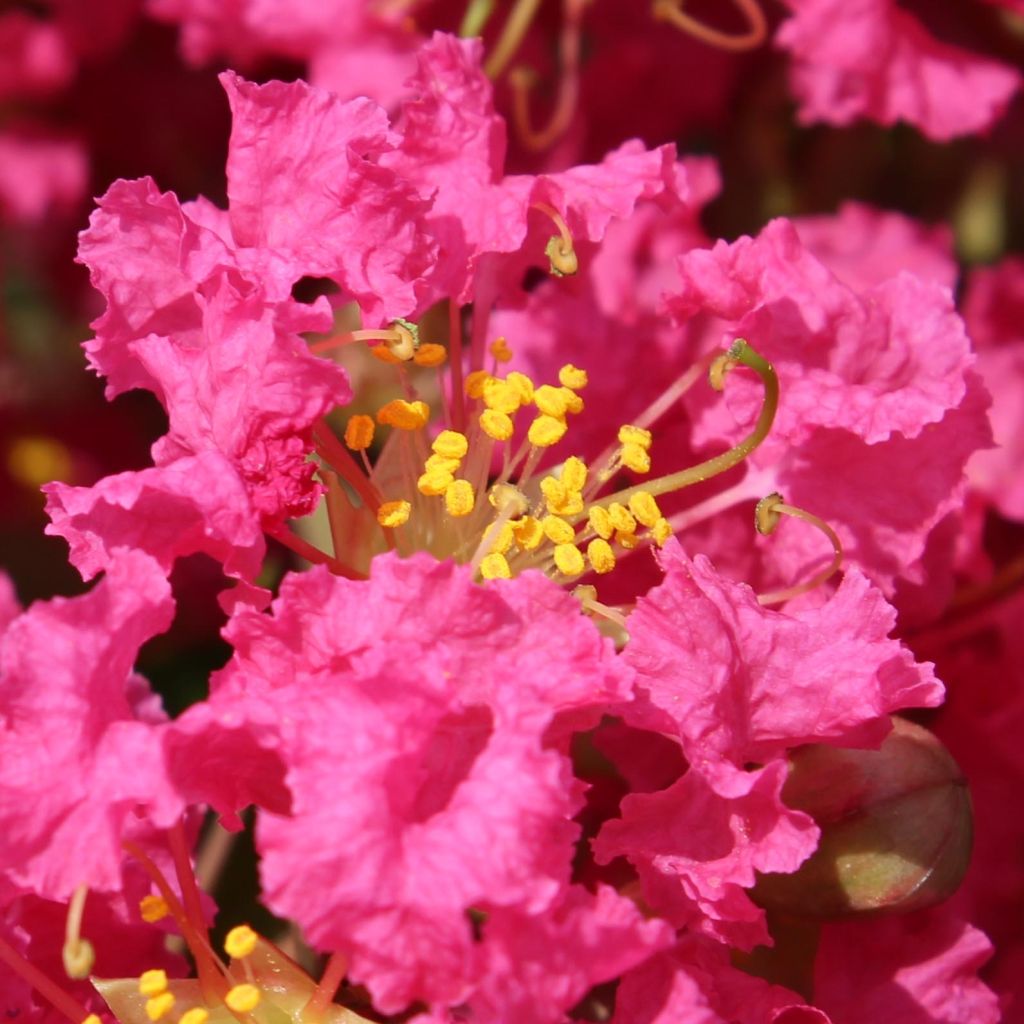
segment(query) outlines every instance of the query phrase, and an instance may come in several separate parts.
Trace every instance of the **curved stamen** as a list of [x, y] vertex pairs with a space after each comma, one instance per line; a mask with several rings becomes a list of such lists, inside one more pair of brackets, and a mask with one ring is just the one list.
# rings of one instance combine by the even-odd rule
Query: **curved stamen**
[[731, 52], [741, 52], [754, 49], [762, 45], [767, 39], [767, 24], [765, 16], [756, 0], [734, 0], [748, 24], [748, 30], [741, 34], [732, 34], [713, 28], [683, 12], [682, 8], [684, 0], [655, 0], [651, 15], [657, 20], [667, 21], [682, 31], [711, 46]]
[[476, 37], [481, 35], [494, 10], [496, 0], [471, 0], [466, 9], [458, 30], [458, 35], [462, 38]]
[[571, 276], [578, 271], [578, 258], [574, 248], [572, 235], [563, 217], [553, 206], [544, 202], [533, 202], [530, 207], [550, 218], [560, 234], [551, 237], [545, 249], [545, 254], [549, 257], [551, 274], [558, 276]]
[[769, 433], [777, 410], [779, 395], [779, 381], [773, 367], [742, 339], [737, 339], [726, 353], [714, 361], [709, 372], [710, 383], [717, 390], [722, 390], [726, 374], [735, 366], [742, 365], [754, 370], [761, 378], [764, 388], [764, 399], [760, 413], [751, 433], [731, 449], [699, 464], [669, 475], [630, 487], [592, 502], [591, 506], [607, 507], [615, 501], [626, 505], [635, 494], [646, 491], [656, 497], [676, 491], [719, 475], [738, 464], [760, 445]]
[[402, 362], [412, 359], [419, 344], [418, 333], [415, 326], [407, 321], [396, 320], [390, 329], [363, 329], [346, 332], [310, 345], [310, 352], [318, 354], [361, 341], [378, 341], [384, 343], [392, 354]]
[[81, 927], [88, 887], [83, 884], [77, 887], [69, 903], [65, 933], [65, 940], [62, 950], [62, 959], [65, 971], [70, 978], [80, 980], [88, 977], [92, 970], [95, 960], [95, 952], [92, 944], [81, 936]]
[[541, 0], [517, 0], [494, 48], [484, 64], [484, 71], [489, 78], [494, 79], [503, 73], [519, 48], [535, 17]]
[[780, 516], [785, 515], [805, 521], [815, 527], [827, 537], [833, 547], [833, 556], [828, 566], [803, 583], [782, 589], [758, 595], [758, 602], [762, 605], [778, 604], [817, 588], [841, 568], [843, 556], [841, 541], [831, 526], [819, 517], [798, 507], [787, 504], [779, 493], [772, 493], [759, 501], [755, 510], [755, 527], [763, 535], [770, 535], [778, 525]]

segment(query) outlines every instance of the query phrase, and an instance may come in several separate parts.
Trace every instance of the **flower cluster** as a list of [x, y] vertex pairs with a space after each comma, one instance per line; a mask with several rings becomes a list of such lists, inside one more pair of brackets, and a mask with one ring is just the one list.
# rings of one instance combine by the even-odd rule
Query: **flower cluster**
[[[979, 797], [980, 865], [951, 902], [967, 867], [971, 810], [961, 766], [915, 718], [953, 694], [937, 729], [970, 774], [1000, 758], [1017, 767], [1019, 594], [977, 623], [956, 609], [990, 611], [989, 567], [978, 539], [992, 509], [1010, 524], [1024, 516], [1019, 438], [1024, 267], [1015, 259], [971, 275], [960, 319], [951, 238], [899, 214], [850, 203], [833, 215], [770, 219], [754, 237], [709, 239], [701, 215], [722, 187], [715, 161], [630, 139], [584, 163], [511, 174], [525, 134], [510, 148], [500, 104], [527, 96], [501, 47], [537, 45], [529, 17], [513, 42], [421, 35], [385, 5], [150, 0], [151, 14], [182, 23], [185, 52], [197, 62], [224, 51], [243, 66], [270, 52], [311, 61], [313, 84], [220, 76], [232, 112], [224, 209], [204, 197], [183, 201], [148, 178], [113, 182], [80, 235], [79, 256], [105, 305], [84, 348], [109, 397], [144, 389], [166, 413], [148, 465], [83, 484], [46, 484], [47, 533], [64, 539], [89, 591], [20, 608], [5, 579], [0, 594], [0, 988], [9, 1017], [130, 1024], [360, 1020], [757, 1024], [892, 1021], [994, 1024], [1015, 986], [1022, 948], [1003, 911], [1021, 911], [1019, 865], [988, 875], [1021, 828], [1004, 817], [1014, 789]], [[1016, 70], [937, 40], [894, 2], [791, 1], [774, 38], [787, 53], [801, 120], [906, 119], [937, 141], [990, 126], [1020, 84]], [[174, 719], [134, 667], [142, 647], [172, 624], [177, 571], [198, 555], [217, 565], [229, 658]], [[256, 845], [262, 905], [288, 924], [284, 944], [298, 958], [325, 957], [316, 979], [248, 925], [231, 919], [222, 957], [207, 933], [213, 907], [193, 877], [192, 852], [245, 827]], [[588, 147], [558, 116], [599, 119], [609, 86], [579, 74], [583, 4], [565, 4], [561, 80], [576, 100], [554, 105], [573, 161]], [[658, 0], [653, 18], [716, 37], [671, 0]], [[273, 578], [267, 543], [307, 566]], [[741, 3], [753, 38], [768, 32], [758, 7]], [[992, 949], [982, 925], [1009, 953], [981, 980]], [[593, 32], [609, 42], [611, 13], [595, 5]], [[349, 99], [369, 75], [381, 88]], [[196, 847], [202, 813], [216, 820]]]

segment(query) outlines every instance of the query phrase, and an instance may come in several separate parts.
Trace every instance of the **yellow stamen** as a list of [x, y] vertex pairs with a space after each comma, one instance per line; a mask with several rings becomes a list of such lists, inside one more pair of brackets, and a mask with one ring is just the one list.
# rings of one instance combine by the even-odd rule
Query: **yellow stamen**
[[183, 1013], [179, 1020], [179, 1024], [207, 1024], [209, 1017], [209, 1011], [203, 1007], [193, 1007]]
[[640, 524], [652, 529], [663, 516], [654, 496], [647, 492], [641, 491], [634, 494], [629, 498], [628, 506], [631, 513]]
[[572, 542], [575, 535], [573, 527], [563, 519], [553, 515], [547, 515], [541, 521], [541, 526], [547, 538], [556, 544], [568, 544]]
[[95, 953], [93, 945], [81, 935], [81, 927], [88, 887], [84, 884], [77, 887], [69, 903], [65, 929], [65, 939], [62, 949], [62, 958], [65, 971], [70, 978], [77, 980], [84, 979], [91, 974], [95, 961]]
[[425, 471], [418, 479], [417, 488], [420, 493], [426, 496], [441, 496], [453, 482], [454, 478], [452, 472], [439, 468], [432, 468]]
[[623, 445], [620, 457], [622, 464], [636, 473], [645, 474], [651, 470], [651, 461], [649, 453], [639, 446], [632, 444]]
[[498, 524], [492, 524], [485, 533], [484, 541], [490, 553], [506, 554], [510, 549], [514, 541], [514, 532], [510, 522], [502, 522]]
[[244, 983], [235, 986], [228, 991], [224, 997], [224, 1002], [229, 1009], [236, 1013], [250, 1014], [259, 1005], [261, 997], [260, 991], [255, 985]]
[[413, 361], [417, 366], [426, 367], [436, 367], [441, 365], [447, 360], [447, 351], [444, 346], [434, 343], [425, 343], [420, 345], [419, 349], [414, 354]]
[[541, 413], [561, 420], [565, 416], [567, 409], [566, 399], [561, 389], [548, 385], [543, 385], [535, 390], [534, 397], [534, 402]]
[[608, 510], [600, 506], [592, 506], [588, 512], [588, 522], [590, 527], [601, 539], [609, 540], [613, 537], [615, 530]]
[[165, 971], [161, 969], [152, 969], [143, 972], [138, 981], [138, 992], [147, 997], [155, 997], [168, 990], [168, 979]]
[[636, 520], [632, 514], [625, 506], [618, 502], [613, 502], [608, 508], [608, 512], [611, 523], [613, 527], [618, 533], [627, 534], [635, 534], [637, 525]]
[[635, 533], [631, 533], [624, 531], [616, 531], [614, 537], [615, 542], [624, 549], [629, 550], [635, 549], [640, 544], [640, 539]]
[[359, 451], [368, 449], [372, 443], [375, 431], [374, 421], [368, 415], [358, 414], [349, 418], [344, 435], [345, 444], [352, 450]]
[[409, 519], [411, 512], [411, 504], [404, 500], [397, 500], [383, 503], [378, 509], [376, 517], [379, 524], [387, 528], [396, 528], [405, 524]]
[[491, 377], [485, 383], [483, 389], [483, 397], [486, 408], [510, 415], [516, 412], [520, 405], [520, 394], [517, 388], [506, 381]]
[[619, 428], [618, 435], [618, 440], [621, 445], [635, 445], [647, 451], [649, 450], [652, 444], [653, 436], [650, 431], [640, 427], [632, 425], [624, 425]]
[[167, 991], [148, 999], [145, 1004], [145, 1011], [148, 1018], [151, 1022], [156, 1022], [166, 1015], [173, 1007], [175, 1003], [175, 997], [171, 992]]
[[484, 433], [496, 441], [506, 441], [510, 439], [514, 432], [513, 422], [507, 414], [493, 409], [486, 409], [480, 414], [479, 424]]
[[483, 579], [487, 580], [500, 579], [510, 579], [512, 574], [508, 562], [504, 555], [498, 552], [492, 552], [484, 557], [480, 564], [480, 573]]
[[508, 374], [506, 379], [509, 384], [516, 388], [520, 396], [520, 404], [525, 405], [533, 403], [535, 394], [535, 386], [533, 381], [526, 375], [517, 371], [513, 371]]
[[511, 361], [513, 354], [506, 339], [503, 336], [496, 339], [491, 343], [490, 348], [491, 353], [495, 360], [500, 363], [505, 363]]
[[651, 529], [651, 532], [656, 544], [660, 547], [672, 536], [672, 528], [668, 520], [660, 517]]
[[447, 459], [461, 460], [468, 452], [468, 441], [465, 435], [453, 430], [443, 430], [432, 443], [432, 451], [437, 455]]
[[539, 520], [532, 516], [525, 516], [520, 519], [511, 523], [516, 543], [521, 550], [526, 551], [536, 550], [544, 538], [545, 532]]
[[411, 360], [420, 346], [418, 330], [417, 325], [405, 320], [396, 320], [391, 325], [390, 336], [385, 340], [385, 344], [393, 356], [404, 362]]
[[561, 573], [567, 576], [579, 576], [585, 571], [586, 565], [582, 553], [573, 543], [563, 543], [556, 546], [554, 550], [554, 561], [557, 568]]
[[518, 488], [511, 484], [505, 483], [494, 485], [490, 490], [488, 496], [489, 503], [501, 513], [508, 515], [523, 515], [529, 507], [529, 503], [525, 496]]
[[586, 484], [588, 472], [588, 468], [582, 459], [572, 455], [564, 464], [561, 473], [561, 481], [567, 490], [571, 492], [582, 492]]
[[472, 512], [475, 505], [475, 494], [472, 486], [466, 479], [455, 480], [445, 491], [444, 496], [447, 513], [455, 517], [463, 517], [468, 515]]
[[101, 1018], [96, 1014], [88, 1014], [83, 1020], [80, 1024], [102, 1024]]
[[528, 431], [528, 439], [531, 444], [537, 447], [550, 447], [559, 442], [565, 434], [567, 429], [565, 422], [549, 415], [541, 415], [532, 422]]
[[492, 375], [486, 371], [482, 370], [477, 370], [470, 373], [465, 379], [464, 388], [467, 395], [473, 399], [479, 399], [483, 397], [484, 393], [484, 387], [487, 380], [491, 379]]
[[540, 202], [531, 204], [533, 208], [549, 217], [557, 229], [559, 234], [550, 238], [545, 248], [545, 252], [549, 260], [549, 270], [552, 275], [557, 277], [574, 275], [578, 270], [578, 257], [574, 248], [572, 235], [564, 219], [556, 209], [547, 203]]
[[574, 390], [580, 390], [587, 386], [588, 382], [588, 375], [586, 371], [576, 367], [572, 364], [566, 364], [559, 371], [558, 378], [561, 385]]
[[139, 903], [139, 910], [142, 920], [148, 923], [156, 923], [168, 915], [170, 911], [166, 901], [158, 895], [150, 894], [143, 897]]
[[425, 471], [440, 470], [454, 475], [461, 463], [461, 459], [442, 456], [442, 455], [435, 454], [428, 457], [424, 465]]
[[408, 431], [415, 431], [425, 426], [429, 419], [430, 413], [429, 407], [425, 402], [419, 401], [410, 402], [402, 399], [395, 399], [385, 404], [377, 413], [377, 422], [384, 425], [389, 425], [398, 429]]
[[610, 572], [615, 568], [616, 560], [613, 551], [607, 540], [600, 538], [595, 538], [587, 545], [587, 559], [594, 571], [600, 574], [605, 574]]
[[399, 365], [405, 361], [397, 356], [385, 345], [380, 345], [369, 349], [374, 358], [375, 358], [383, 363], [391, 365]]
[[258, 935], [250, 926], [242, 924], [233, 928], [227, 933], [224, 942], [224, 950], [231, 957], [235, 959], [241, 959], [250, 955], [255, 949], [258, 942]]
[[583, 399], [571, 389], [563, 386], [558, 389], [563, 399], [567, 413], [574, 415], [581, 413], [585, 407]]

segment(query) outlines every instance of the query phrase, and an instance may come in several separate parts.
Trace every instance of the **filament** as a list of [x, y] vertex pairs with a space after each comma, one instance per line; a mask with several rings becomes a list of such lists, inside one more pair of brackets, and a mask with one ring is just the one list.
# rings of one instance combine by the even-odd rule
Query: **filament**
[[95, 961], [95, 952], [91, 943], [81, 936], [81, 927], [88, 887], [83, 884], [77, 887], [69, 903], [65, 932], [65, 940], [62, 950], [62, 959], [66, 973], [71, 979], [80, 980], [90, 975]]
[[343, 980], [347, 970], [347, 959], [343, 954], [335, 952], [330, 956], [324, 972], [312, 996], [302, 1012], [302, 1019], [316, 1021], [322, 1017], [327, 1008], [333, 1000]]
[[740, 34], [732, 34], [713, 28], [683, 12], [682, 8], [685, 0], [655, 0], [651, 13], [655, 19], [666, 21], [682, 31], [711, 46], [730, 52], [740, 52], [752, 50], [762, 45], [767, 38], [767, 24], [764, 14], [756, 0], [733, 0], [747, 22], [747, 31]]
[[489, 78], [494, 79], [500, 76], [505, 70], [519, 48], [535, 17], [541, 0], [517, 0], [507, 20], [500, 36], [493, 50], [484, 63], [484, 71]]

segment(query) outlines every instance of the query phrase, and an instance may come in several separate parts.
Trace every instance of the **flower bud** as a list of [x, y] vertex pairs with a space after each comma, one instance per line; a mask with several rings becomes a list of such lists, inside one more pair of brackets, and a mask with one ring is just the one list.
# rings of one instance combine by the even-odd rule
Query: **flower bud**
[[972, 810], [965, 778], [949, 752], [932, 733], [903, 719], [893, 718], [893, 729], [879, 750], [857, 750], [810, 744], [791, 754], [791, 770], [781, 795], [788, 806], [807, 812], [822, 830], [818, 850], [795, 873], [762, 875], [751, 895], [763, 907], [802, 917], [833, 918], [876, 912], [905, 912], [933, 905], [949, 897], [961, 883], [969, 861], [972, 838]]

